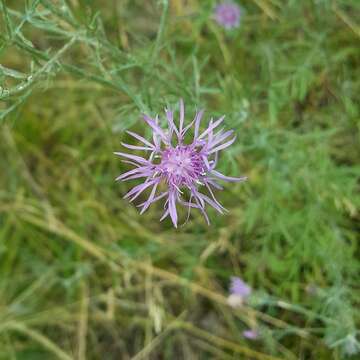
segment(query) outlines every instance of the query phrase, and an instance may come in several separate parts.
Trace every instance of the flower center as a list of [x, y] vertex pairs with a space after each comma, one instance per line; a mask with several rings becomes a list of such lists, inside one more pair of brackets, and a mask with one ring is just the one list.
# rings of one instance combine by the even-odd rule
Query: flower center
[[222, 15], [225, 22], [232, 23], [236, 21], [236, 15], [233, 9], [225, 9]]
[[178, 186], [186, 185], [199, 179], [199, 178], [205, 169], [205, 165], [200, 154], [192, 147], [188, 145], [181, 145], [174, 148], [168, 148], [163, 151], [162, 158], [160, 165], [160, 169], [163, 174], [171, 184]]

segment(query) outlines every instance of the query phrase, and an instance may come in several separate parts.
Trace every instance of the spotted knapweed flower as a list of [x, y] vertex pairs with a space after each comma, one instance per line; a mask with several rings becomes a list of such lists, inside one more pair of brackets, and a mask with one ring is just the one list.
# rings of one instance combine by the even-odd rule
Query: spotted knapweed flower
[[242, 332], [242, 335], [246, 338], [252, 340], [256, 340], [259, 336], [259, 332], [257, 330], [253, 329], [247, 329]]
[[240, 23], [241, 13], [241, 7], [236, 4], [232, 2], [225, 2], [216, 6], [214, 13], [214, 18], [217, 23], [222, 26], [226, 29], [231, 29], [239, 27]]
[[232, 277], [231, 279], [230, 290], [230, 294], [227, 300], [229, 305], [233, 307], [237, 307], [243, 305], [244, 301], [249, 297], [252, 291], [251, 287], [246, 284], [241, 278], [237, 277]]
[[[217, 180], [232, 182], [246, 181], [246, 177], [239, 178], [226, 176], [215, 170], [218, 160], [218, 152], [230, 146], [235, 140], [236, 136], [233, 136], [233, 130], [217, 129], [224, 120], [224, 116], [216, 120], [211, 119], [208, 126], [204, 131], [200, 132], [200, 123], [204, 111], [197, 112], [191, 123], [185, 126], [184, 103], [180, 100], [180, 106], [179, 127], [174, 124], [174, 111], [165, 108], [168, 130], [161, 129], [157, 115], [154, 119], [146, 115], [143, 116], [146, 123], [151, 127], [153, 134], [152, 143], [136, 133], [130, 131], [126, 132], [142, 144], [140, 145], [121, 144], [125, 147], [134, 150], [142, 150], [150, 153], [146, 158], [131, 154], [120, 152], [114, 153], [128, 160], [122, 160], [136, 167], [115, 179], [124, 181], [143, 178], [144, 182], [131, 189], [124, 197], [131, 202], [137, 198], [147, 189], [151, 189], [148, 199], [139, 205], [142, 214], [153, 203], [165, 197], [164, 213], [160, 220], [170, 216], [173, 224], [177, 228], [178, 218], [176, 204], [187, 206], [189, 218], [191, 208], [199, 209], [209, 225], [209, 220], [205, 210], [205, 205], [209, 205], [221, 213], [227, 210], [219, 203], [215, 197], [213, 189], [222, 189]], [[194, 126], [194, 135], [188, 140], [189, 135], [188, 131]], [[207, 190], [207, 195], [199, 191], [203, 189]], [[157, 195], [156, 193], [158, 189], [162, 191]]]

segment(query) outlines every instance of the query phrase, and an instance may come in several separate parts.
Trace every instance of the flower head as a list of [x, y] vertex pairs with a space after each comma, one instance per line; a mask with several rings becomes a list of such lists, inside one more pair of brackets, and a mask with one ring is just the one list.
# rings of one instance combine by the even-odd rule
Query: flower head
[[242, 335], [246, 338], [252, 340], [256, 340], [259, 336], [259, 332], [257, 330], [251, 329], [247, 329], [242, 332]]
[[250, 295], [252, 291], [251, 287], [246, 284], [241, 278], [237, 277], [232, 277], [231, 279], [230, 290], [230, 294], [227, 300], [229, 305], [233, 307], [237, 307], [242, 306], [244, 302]]
[[244, 298], [246, 298], [250, 295], [252, 291], [251, 287], [246, 284], [241, 278], [237, 277], [232, 277], [231, 280], [230, 290], [231, 294], [240, 296]]
[[231, 29], [239, 27], [240, 23], [241, 13], [241, 8], [236, 4], [232, 2], [225, 2], [216, 6], [214, 13], [214, 17], [216, 22], [220, 25], [227, 29]]
[[[226, 131], [217, 129], [224, 120], [224, 116], [215, 121], [211, 120], [206, 130], [200, 133], [200, 122], [204, 111], [197, 112], [192, 122], [185, 127], [184, 103], [180, 99], [180, 110], [179, 127], [174, 124], [174, 111], [165, 109], [168, 126], [167, 132], [160, 127], [158, 117], [153, 119], [144, 114], [144, 120], [151, 128], [153, 132], [153, 140], [149, 141], [137, 134], [130, 131], [128, 133], [142, 144], [134, 145], [122, 143], [124, 147], [134, 150], [141, 150], [149, 152], [147, 158], [121, 152], [114, 153], [128, 160], [122, 160], [136, 167], [115, 179], [125, 181], [134, 179], [145, 178], [144, 182], [131, 189], [124, 197], [132, 201], [139, 197], [146, 189], [151, 189], [148, 199], [139, 205], [142, 214], [151, 204], [165, 197], [164, 214], [160, 220], [170, 216], [174, 226], [177, 227], [178, 217], [176, 205], [180, 204], [187, 207], [189, 216], [191, 208], [199, 209], [209, 224], [209, 220], [205, 210], [205, 205], [210, 205], [220, 213], [224, 213], [225, 209], [217, 200], [214, 195], [213, 189], [223, 189], [216, 181], [221, 180], [231, 182], [245, 181], [246, 177], [235, 178], [226, 176], [215, 170], [218, 159], [218, 152], [230, 146], [236, 140], [232, 130]], [[185, 136], [191, 127], [194, 127], [194, 133], [191, 141], [185, 141]], [[200, 193], [200, 188], [205, 189], [208, 194]], [[157, 189], [166, 187], [157, 195]]]

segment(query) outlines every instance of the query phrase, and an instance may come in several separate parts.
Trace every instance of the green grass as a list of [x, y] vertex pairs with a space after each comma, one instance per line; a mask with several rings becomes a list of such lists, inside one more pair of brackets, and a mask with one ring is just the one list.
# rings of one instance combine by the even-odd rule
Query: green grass
[[[240, 28], [227, 34], [210, 19], [215, 1], [42, 0], [0, 1], [0, 359], [343, 359], [360, 350], [359, 315], [359, 195], [358, 191], [359, 165], [360, 21], [358, 0], [258, 0], [240, 2], [246, 12]], [[132, 184], [114, 182], [114, 178], [129, 168], [112, 154], [119, 150], [129, 128], [147, 136], [151, 134], [139, 117], [142, 111], [161, 115], [166, 104], [174, 107], [181, 96], [185, 100], [187, 121], [200, 106], [206, 108], [206, 118], [226, 114], [226, 127], [235, 129], [239, 140], [221, 156], [220, 169], [231, 175], [248, 175], [248, 183], [227, 185], [219, 197], [230, 213], [221, 217], [210, 210], [211, 227], [195, 211], [187, 225], [175, 231], [168, 220], [160, 224], [161, 205], [153, 206], [143, 216], [122, 197]], [[255, 289], [249, 305], [232, 310], [226, 303], [230, 276], [239, 275]], [[243, 339], [242, 331], [254, 325], [262, 331], [258, 341]]]

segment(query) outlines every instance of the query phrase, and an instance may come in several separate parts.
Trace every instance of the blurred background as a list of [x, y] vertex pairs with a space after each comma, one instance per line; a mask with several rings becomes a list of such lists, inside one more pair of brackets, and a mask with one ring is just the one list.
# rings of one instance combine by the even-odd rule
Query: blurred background
[[[318, 359], [358, 358], [360, 349], [359, 318], [359, 179], [360, 5], [358, 0], [233, 0], [241, 9], [240, 26], [227, 31], [213, 19], [216, 1], [190, 0], [0, 0], [0, 359]], [[248, 182], [228, 185], [217, 196], [230, 213], [222, 217], [209, 209], [210, 227], [196, 211], [186, 225], [174, 230], [169, 219], [159, 223], [163, 207], [159, 203], [140, 216], [137, 208], [121, 198], [135, 183], [114, 181], [117, 175], [131, 169], [112, 154], [122, 150], [120, 141], [131, 141], [124, 131], [130, 129], [148, 138], [151, 133], [141, 119], [141, 112], [162, 117], [165, 105], [176, 109], [180, 97], [185, 100], [187, 122], [191, 121], [197, 109], [206, 108], [203, 127], [211, 117], [226, 115], [225, 128], [233, 128], [238, 136], [235, 144], [221, 155], [218, 170], [231, 176], [248, 175]], [[252, 287], [252, 294], [242, 305], [230, 306], [228, 302], [230, 279], [236, 275]], [[256, 330], [255, 339], [245, 335], [246, 329]]]

